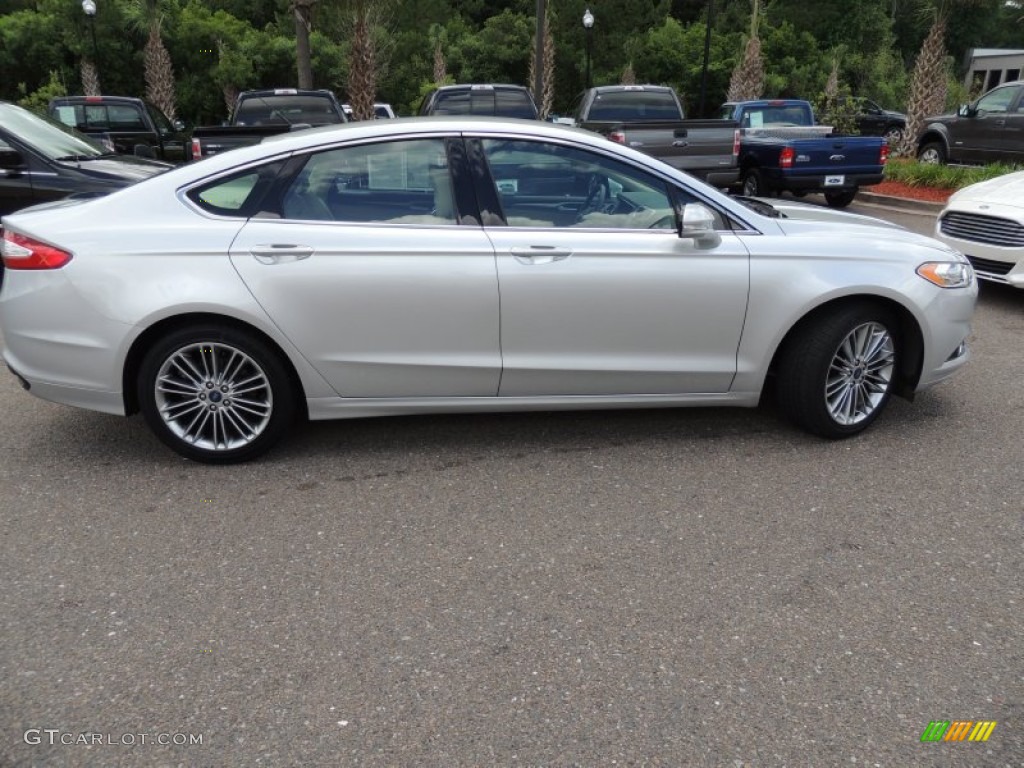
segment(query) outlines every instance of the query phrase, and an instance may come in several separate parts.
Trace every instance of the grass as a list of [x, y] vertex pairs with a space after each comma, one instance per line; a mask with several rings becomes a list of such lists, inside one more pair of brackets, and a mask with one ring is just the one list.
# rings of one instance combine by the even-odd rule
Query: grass
[[916, 160], [892, 159], [885, 166], [885, 180], [901, 182], [909, 186], [956, 190], [969, 185], [1022, 169], [1017, 166], [994, 164], [983, 166], [955, 166], [918, 163]]

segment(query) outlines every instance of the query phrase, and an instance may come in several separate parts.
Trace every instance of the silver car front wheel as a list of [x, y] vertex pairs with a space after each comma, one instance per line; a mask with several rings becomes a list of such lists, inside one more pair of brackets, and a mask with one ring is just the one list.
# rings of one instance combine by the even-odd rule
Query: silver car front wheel
[[258, 340], [233, 329], [215, 327], [210, 329], [189, 329], [171, 334], [155, 346], [144, 358], [139, 383], [139, 402], [148, 423], [160, 439], [184, 456], [209, 463], [225, 463], [250, 459], [265, 451], [278, 440], [292, 418], [294, 407], [288, 377], [277, 355]]
[[830, 438], [846, 437], [862, 431], [882, 412], [896, 384], [901, 348], [898, 326], [890, 313], [882, 308], [864, 304], [841, 307], [828, 315], [812, 318], [793, 331], [780, 353], [777, 366], [779, 403], [782, 409], [796, 424], [813, 433]]
[[885, 327], [876, 322], [867, 322], [853, 329], [840, 344], [831, 362], [825, 384], [825, 397], [830, 415], [838, 423], [849, 427], [871, 417], [884, 400], [890, 389], [894, 372], [895, 346], [893, 338]]

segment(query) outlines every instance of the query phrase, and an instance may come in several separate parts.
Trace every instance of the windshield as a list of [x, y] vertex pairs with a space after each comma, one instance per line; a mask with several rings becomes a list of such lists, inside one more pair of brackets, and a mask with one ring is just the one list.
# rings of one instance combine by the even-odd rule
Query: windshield
[[92, 158], [106, 154], [100, 147], [75, 130], [55, 121], [41, 117], [13, 104], [0, 104], [0, 124], [19, 140], [51, 160], [66, 157]]

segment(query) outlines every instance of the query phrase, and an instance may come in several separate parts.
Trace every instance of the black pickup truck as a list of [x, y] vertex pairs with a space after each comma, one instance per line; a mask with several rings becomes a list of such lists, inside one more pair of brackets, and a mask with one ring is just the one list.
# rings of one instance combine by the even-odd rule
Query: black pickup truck
[[917, 138], [917, 154], [919, 161], [932, 164], [938, 163], [983, 164], [999, 162], [1011, 164], [1024, 162], [1024, 91], [1024, 81], [1015, 81], [1002, 84], [984, 94], [973, 103], [961, 105], [956, 114], [926, 117], [924, 129]]
[[587, 89], [578, 98], [574, 113], [575, 125], [599, 133], [612, 140], [651, 155], [716, 187], [728, 187], [739, 179], [738, 153], [739, 149], [738, 125], [734, 120], [716, 119], [685, 119], [682, 104], [672, 88], [653, 85], [612, 85]]
[[138, 97], [104, 96], [68, 96], [56, 98], [49, 102], [48, 113], [50, 117], [98, 141], [117, 154], [129, 154], [179, 163], [185, 162], [188, 136], [184, 123], [179, 120], [171, 121], [155, 106]]
[[230, 121], [225, 125], [194, 128], [192, 135], [191, 157], [195, 160], [244, 146], [260, 143], [265, 137], [311, 127], [348, 122], [343, 109], [331, 90], [304, 90], [289, 88], [281, 89], [245, 91], [239, 94]]

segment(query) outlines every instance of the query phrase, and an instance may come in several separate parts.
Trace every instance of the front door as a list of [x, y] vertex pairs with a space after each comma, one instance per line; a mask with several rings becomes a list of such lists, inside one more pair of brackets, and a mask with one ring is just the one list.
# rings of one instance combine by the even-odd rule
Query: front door
[[688, 194], [641, 169], [607, 156], [546, 142], [483, 139], [482, 144], [508, 226], [485, 227], [496, 250], [501, 299], [502, 396], [530, 396], [719, 393], [728, 391], [736, 371], [736, 358], [748, 297], [748, 251], [736, 236], [722, 231], [719, 244], [707, 247], [677, 236], [673, 195]]

